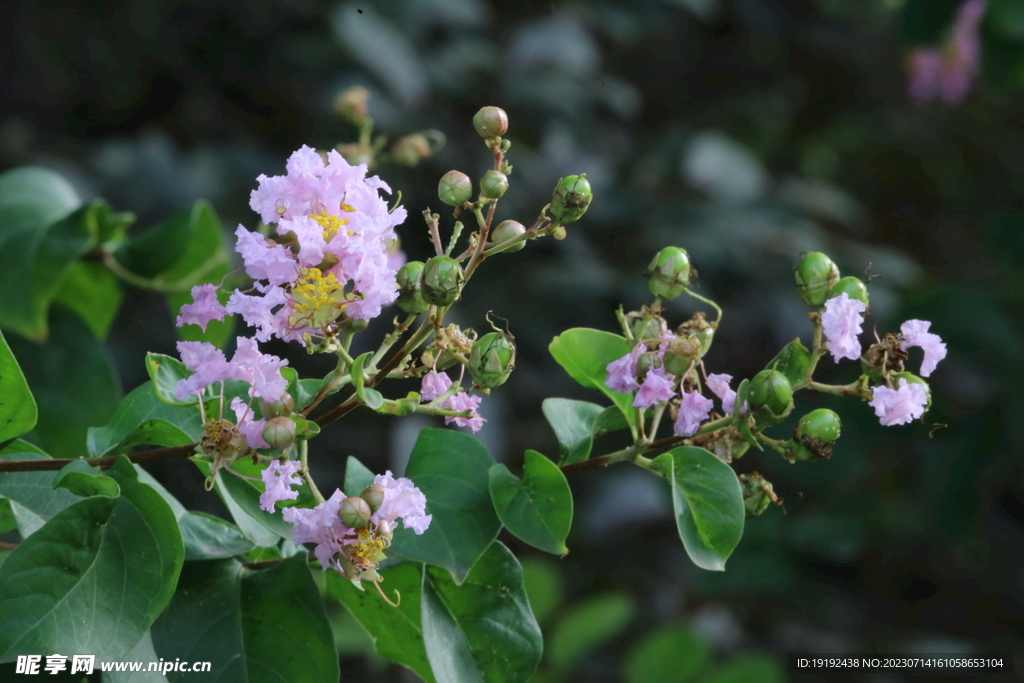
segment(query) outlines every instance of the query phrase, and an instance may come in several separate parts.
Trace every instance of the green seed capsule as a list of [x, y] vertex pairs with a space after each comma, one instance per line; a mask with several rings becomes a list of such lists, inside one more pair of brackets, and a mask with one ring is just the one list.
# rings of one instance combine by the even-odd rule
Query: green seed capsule
[[273, 448], [283, 451], [290, 447], [294, 442], [296, 438], [296, 424], [290, 416], [281, 415], [268, 420], [262, 432], [263, 439]]
[[514, 343], [510, 335], [500, 332], [491, 332], [484, 335], [473, 344], [470, 354], [469, 363], [469, 372], [476, 386], [482, 389], [492, 389], [498, 387], [506, 381], [514, 368], [516, 351]]
[[422, 298], [428, 303], [440, 306], [450, 305], [458, 299], [463, 279], [463, 272], [460, 266], [454, 259], [439, 254], [429, 259], [424, 266], [421, 276], [421, 285]]
[[663, 359], [665, 370], [674, 375], [684, 375], [693, 364], [702, 357], [702, 345], [699, 339], [694, 335], [689, 337], [672, 339], [668, 344]]
[[[526, 232], [526, 228], [519, 222], [512, 220], [506, 220], [499, 224], [492, 233], [492, 240], [495, 245], [499, 245], [522, 235]], [[518, 251], [522, 249], [526, 246], [526, 240], [522, 240], [511, 246], [505, 249], [506, 254]]]
[[795, 272], [795, 282], [801, 297], [808, 306], [817, 307], [822, 306], [829, 297], [829, 290], [839, 279], [839, 270], [828, 256], [820, 252], [807, 252], [802, 258]]
[[667, 247], [659, 251], [650, 264], [647, 271], [649, 290], [656, 296], [664, 300], [671, 300], [681, 295], [689, 283], [690, 271], [690, 263], [687, 252], [683, 249], [676, 247]]
[[858, 278], [851, 276], [847, 276], [837, 281], [831, 288], [827, 297], [830, 299], [845, 293], [852, 299], [860, 300], [866, 305], [870, 302], [866, 285]]
[[786, 376], [779, 371], [768, 369], [758, 373], [751, 381], [748, 402], [757, 422], [775, 423], [785, 417], [792, 408], [792, 397], [793, 391], [790, 383]]
[[261, 415], [268, 420], [274, 418], [281, 416], [290, 416], [294, 407], [294, 398], [286, 392], [281, 398], [274, 402], [267, 402], [261, 398], [259, 404]]
[[372, 484], [364, 489], [359, 497], [367, 503], [371, 513], [376, 513], [384, 501], [385, 495], [385, 488], [380, 484]]
[[509, 185], [507, 176], [499, 171], [493, 170], [489, 170], [484, 175], [480, 182], [481, 192], [482, 196], [492, 199], [500, 199], [508, 189]]
[[369, 520], [372, 514], [370, 506], [364, 498], [352, 496], [344, 499], [341, 504], [338, 515], [344, 525], [354, 529], [365, 527]]
[[424, 312], [430, 306], [422, 297], [421, 281], [424, 263], [417, 261], [410, 261], [403, 265], [398, 272], [396, 278], [399, 290], [399, 295], [397, 301], [398, 306], [404, 311], [411, 314], [418, 314]]
[[745, 517], [752, 518], [762, 514], [772, 502], [768, 492], [772, 490], [772, 485], [756, 473], [739, 475], [745, 510]]
[[839, 438], [841, 431], [841, 422], [839, 417], [833, 410], [823, 408], [812, 411], [801, 418], [795, 430], [794, 437], [801, 442], [809, 441], [832, 444]]
[[472, 183], [470, 179], [466, 174], [453, 170], [445, 174], [441, 179], [439, 183], [438, 190], [439, 198], [445, 203], [451, 206], [459, 206], [469, 200], [472, 195]]
[[508, 127], [508, 119], [507, 114], [502, 108], [491, 106], [485, 106], [476, 113], [473, 118], [474, 128], [480, 136], [486, 139], [500, 136], [506, 134]]
[[571, 223], [579, 219], [586, 211], [592, 200], [592, 192], [590, 184], [585, 174], [567, 176], [558, 182], [554, 191], [551, 202], [551, 215], [561, 224]]

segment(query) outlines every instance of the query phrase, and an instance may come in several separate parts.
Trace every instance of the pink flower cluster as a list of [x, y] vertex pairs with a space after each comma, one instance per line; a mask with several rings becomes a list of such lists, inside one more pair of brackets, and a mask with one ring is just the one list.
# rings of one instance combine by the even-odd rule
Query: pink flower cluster
[[949, 36], [942, 48], [918, 48], [911, 53], [908, 61], [910, 73], [908, 88], [909, 97], [914, 103], [923, 104], [938, 99], [950, 104], [955, 104], [964, 100], [970, 91], [974, 80], [980, 72], [981, 43], [979, 33], [979, 26], [987, 5], [987, 0], [967, 0], [958, 10]]
[[[482, 401], [482, 396], [471, 396], [465, 392], [459, 391], [436, 406], [456, 411], [471, 411], [471, 417], [445, 416], [445, 424], [454, 424], [461, 427], [468, 427], [475, 433], [482, 427], [485, 420], [476, 411]], [[445, 373], [432, 370], [423, 376], [420, 395], [422, 402], [427, 403], [437, 399], [449, 390], [452, 384], [451, 378]]]
[[869, 403], [875, 410], [877, 416], [883, 426], [902, 425], [922, 416], [928, 403], [927, 389], [922, 385], [916, 382], [909, 382], [904, 378], [899, 378], [898, 388], [894, 390], [884, 386], [874, 387], [872, 398]]
[[215, 285], [202, 285], [192, 289], [194, 303], [184, 306], [177, 325], [196, 324], [204, 328], [212, 320], [219, 320], [229, 313], [241, 315], [248, 325], [257, 328], [256, 339], [264, 342], [272, 336], [306, 343], [304, 336], [325, 337], [333, 334], [342, 318], [371, 319], [397, 298], [396, 272], [402, 261], [388, 251], [396, 239], [394, 227], [406, 219], [406, 210], [400, 206], [389, 212], [380, 190], [390, 193], [390, 188], [376, 176], [366, 177], [367, 165], [351, 166], [336, 150], [328, 152], [327, 164], [315, 150], [304, 146], [288, 158], [286, 176], [258, 176], [259, 187], [251, 193], [250, 205], [265, 224], [274, 226], [282, 241], [273, 241], [240, 225], [236, 231], [236, 247], [258, 294], [248, 294], [236, 289], [224, 306], [217, 300]]
[[[637, 344], [629, 353], [607, 365], [607, 376], [604, 384], [614, 391], [625, 393], [636, 392], [632, 406], [636, 408], [646, 408], [672, 399], [679, 390], [681, 398], [678, 415], [674, 425], [674, 433], [680, 436], [692, 436], [699, 428], [700, 424], [709, 417], [714, 402], [697, 392], [686, 392], [683, 388], [679, 377], [666, 371], [663, 366], [663, 357], [669, 341], [676, 336], [668, 331], [657, 352], [648, 351], [644, 344]], [[729, 386], [732, 376], [725, 374], [712, 374], [707, 377], [707, 387], [722, 400], [723, 411], [727, 414], [733, 413], [736, 394]], [[637, 380], [639, 360], [646, 352], [656, 356], [659, 362], [657, 367], [651, 367], [642, 383]]]
[[[317, 544], [314, 553], [324, 570], [330, 566], [343, 573], [342, 565], [336, 557], [346, 545], [360, 542], [358, 531], [343, 525], [339, 514], [345, 494], [337, 489], [330, 498], [313, 508], [286, 507], [282, 512], [284, 519], [292, 525], [293, 541], [296, 547], [303, 543], [310, 542]], [[426, 499], [423, 493], [407, 478], [396, 478], [389, 472], [375, 477], [374, 483], [383, 486], [385, 493], [383, 502], [370, 519], [380, 534], [393, 531], [399, 518], [405, 527], [411, 529], [418, 535], [427, 530], [433, 517], [425, 513]], [[296, 498], [290, 487], [299, 483], [294, 475], [300, 467], [293, 461], [274, 468], [274, 463], [263, 472], [263, 480], [268, 489], [260, 498], [261, 507], [272, 511], [275, 502]]]

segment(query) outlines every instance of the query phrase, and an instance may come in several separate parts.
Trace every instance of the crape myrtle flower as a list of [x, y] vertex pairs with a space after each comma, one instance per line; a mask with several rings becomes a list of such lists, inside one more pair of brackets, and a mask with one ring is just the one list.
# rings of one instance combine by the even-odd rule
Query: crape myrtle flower
[[213, 320], [222, 320], [228, 314], [228, 310], [217, 298], [217, 286], [213, 284], [205, 284], [192, 287], [191, 292], [194, 303], [182, 305], [180, 313], [176, 321], [176, 326], [180, 327], [186, 324], [194, 324], [200, 326], [205, 333], [207, 324]]
[[948, 104], [957, 104], [966, 98], [980, 72], [981, 53], [980, 26], [987, 4], [986, 0], [968, 0], [959, 7], [948, 38], [940, 48], [924, 47], [914, 50], [908, 58], [909, 75], [908, 94], [911, 101], [917, 104], [924, 104], [939, 98]]
[[845, 292], [826, 301], [824, 310], [821, 314], [821, 321], [826, 340], [826, 347], [832, 354], [836, 362], [842, 359], [857, 360], [861, 353], [861, 348], [857, 338], [860, 333], [863, 320], [862, 314], [866, 311], [866, 303], [852, 298]]
[[698, 430], [700, 423], [707, 419], [713, 406], [713, 401], [697, 392], [687, 392], [683, 391], [678, 416], [674, 424], [674, 433], [679, 436], [690, 437]]
[[734, 377], [728, 374], [721, 373], [708, 375], [706, 379], [706, 383], [708, 387], [721, 401], [724, 414], [732, 414], [735, 408], [736, 392], [728, 386]]
[[[475, 434], [482, 426], [485, 421], [476, 411], [482, 401], [482, 396], [471, 396], [465, 392], [460, 391], [446, 399], [436, 407], [459, 411], [472, 410], [471, 417], [445, 416], [445, 424], [455, 424], [461, 427], [469, 427]], [[427, 403], [436, 399], [449, 390], [452, 384], [451, 378], [444, 372], [438, 372], [432, 369], [423, 376], [420, 393], [422, 402]]]
[[262, 473], [261, 478], [266, 487], [265, 492], [260, 495], [260, 508], [268, 512], [275, 512], [275, 502], [297, 499], [300, 494], [292, 489], [293, 486], [297, 486], [302, 482], [297, 473], [302, 468], [299, 461], [292, 460], [282, 463], [275, 459]]
[[928, 331], [931, 323], [927, 321], [914, 319], [904, 322], [901, 328], [902, 340], [900, 348], [904, 351], [912, 347], [921, 347], [924, 352], [924, 359], [921, 366], [921, 375], [926, 378], [934, 371], [939, 361], [943, 360], [947, 354], [946, 344], [942, 342], [939, 336]]
[[927, 391], [923, 385], [915, 382], [909, 382], [904, 378], [900, 378], [898, 388], [894, 390], [884, 386], [873, 387], [873, 395], [868, 404], [873, 407], [883, 426], [902, 425], [910, 422], [922, 416], [928, 402]]
[[250, 397], [258, 397], [270, 402], [280, 399], [288, 386], [279, 369], [289, 362], [269, 354], [262, 354], [259, 350], [255, 339], [238, 337], [236, 351], [231, 361], [226, 361], [224, 353], [208, 342], [178, 342], [177, 348], [187, 370], [192, 371], [192, 375], [179, 381], [176, 386], [175, 396], [180, 400], [197, 393], [216, 382], [231, 379], [247, 382], [251, 385], [249, 391]]
[[366, 177], [367, 165], [352, 166], [335, 150], [328, 151], [326, 161], [314, 149], [304, 146], [289, 157], [285, 176], [259, 176], [249, 204], [276, 234], [277, 242], [240, 225], [236, 231], [236, 247], [259, 295], [235, 291], [225, 309], [241, 315], [247, 324], [257, 328], [257, 338], [262, 342], [273, 336], [306, 344], [314, 338], [322, 340], [337, 333], [339, 324], [349, 318], [368, 320], [379, 315], [383, 307], [397, 299], [396, 272], [404, 257], [395, 253], [397, 238], [394, 228], [407, 217], [402, 206], [390, 211], [380, 192], [392, 192], [378, 177]]
[[633, 404], [634, 408], [646, 408], [660, 402], [667, 401], [674, 396], [674, 376], [660, 368], [650, 370], [636, 394]]

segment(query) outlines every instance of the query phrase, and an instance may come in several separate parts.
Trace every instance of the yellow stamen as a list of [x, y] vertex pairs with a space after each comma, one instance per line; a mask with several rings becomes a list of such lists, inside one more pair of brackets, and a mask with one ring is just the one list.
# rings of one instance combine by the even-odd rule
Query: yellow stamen
[[348, 223], [349, 219], [336, 216], [329, 214], [325, 211], [318, 213], [308, 215], [323, 228], [323, 236], [325, 241], [330, 241], [338, 232], [340, 227]]

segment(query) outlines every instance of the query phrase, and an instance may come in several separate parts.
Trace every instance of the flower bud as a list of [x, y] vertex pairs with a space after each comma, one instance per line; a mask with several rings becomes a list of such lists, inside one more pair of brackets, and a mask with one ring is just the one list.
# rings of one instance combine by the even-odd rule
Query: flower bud
[[502, 197], [509, 187], [507, 176], [499, 171], [493, 170], [489, 170], [484, 175], [480, 182], [481, 194], [485, 197], [492, 199], [498, 199]]
[[424, 266], [421, 276], [421, 290], [423, 299], [428, 303], [440, 306], [445, 306], [449, 305], [458, 299], [463, 279], [463, 272], [459, 264], [453, 259], [447, 256], [439, 255], [429, 259]]
[[365, 527], [369, 520], [372, 514], [371, 508], [367, 501], [360, 497], [348, 497], [342, 501], [339, 512], [339, 517], [345, 526], [355, 529]]
[[563, 177], [557, 184], [551, 200], [551, 213], [558, 223], [565, 224], [576, 221], [585, 213], [592, 200], [592, 192], [590, 184], [585, 174]]
[[421, 280], [424, 264], [418, 261], [409, 261], [399, 269], [396, 277], [399, 293], [396, 304], [404, 311], [411, 314], [418, 314], [423, 312], [430, 306], [422, 297]]
[[369, 323], [367, 320], [352, 318], [347, 318], [338, 326], [342, 332], [353, 334], [367, 329]]
[[[499, 224], [492, 233], [492, 240], [494, 244], [499, 245], [522, 235], [526, 232], [526, 228], [519, 222], [512, 220], [506, 220]], [[518, 251], [522, 249], [526, 246], [526, 240], [522, 240], [504, 250], [507, 254]]]
[[419, 398], [402, 398], [395, 401], [394, 415], [399, 416], [407, 416], [415, 413], [416, 409], [420, 403]]
[[792, 387], [786, 376], [777, 370], [768, 369], [760, 372], [752, 378], [748, 400], [751, 409], [758, 421], [777, 422], [787, 415], [792, 406]]
[[690, 264], [687, 252], [683, 249], [676, 247], [667, 247], [659, 251], [650, 264], [647, 271], [649, 290], [656, 296], [664, 300], [671, 300], [681, 295], [689, 283], [690, 271]]
[[479, 388], [487, 390], [498, 387], [506, 381], [514, 368], [516, 349], [513, 341], [510, 335], [500, 332], [491, 332], [484, 335], [473, 344], [470, 355], [468, 368], [473, 381]]
[[395, 162], [401, 166], [412, 167], [418, 164], [419, 161], [429, 156], [431, 151], [429, 142], [424, 135], [418, 133], [403, 137], [397, 140], [392, 147], [392, 157]]
[[829, 297], [829, 290], [839, 279], [839, 270], [828, 256], [820, 252], [809, 252], [804, 254], [795, 272], [795, 282], [801, 297], [808, 306], [817, 307], [822, 306]]
[[554, 239], [559, 241], [564, 240], [567, 236], [567, 231], [563, 225], [557, 225], [551, 229], [550, 233]]
[[263, 430], [262, 434], [263, 438], [271, 447], [282, 451], [290, 447], [295, 441], [297, 428], [296, 424], [290, 416], [281, 415], [268, 420]]
[[438, 190], [439, 198], [445, 203], [451, 206], [459, 206], [469, 200], [472, 194], [472, 182], [466, 174], [453, 170], [445, 174], [441, 179], [439, 183]]
[[365, 88], [360, 86], [353, 86], [345, 90], [337, 95], [334, 100], [334, 112], [339, 115], [344, 117], [354, 123], [359, 124], [365, 119], [368, 114], [367, 102], [371, 93]]
[[810, 460], [830, 457], [832, 448], [835, 442], [839, 438], [841, 430], [841, 422], [839, 416], [832, 410], [823, 408], [812, 411], [801, 418], [793, 433], [793, 447], [788, 450], [797, 460]]
[[360, 495], [361, 499], [366, 502], [371, 513], [376, 513], [384, 501], [385, 495], [385, 488], [380, 484], [372, 484], [364, 489]]
[[689, 337], [672, 339], [668, 343], [663, 359], [665, 370], [674, 375], [682, 375], [686, 373], [694, 362], [702, 358], [702, 345], [699, 339], [695, 335]]
[[473, 118], [473, 123], [476, 130], [479, 135], [484, 138], [491, 138], [503, 135], [507, 132], [508, 126], [508, 118], [506, 113], [503, 109], [492, 106], [485, 106], [476, 113]]
[[869, 302], [868, 292], [865, 284], [858, 278], [851, 276], [840, 278], [831, 288], [828, 297], [830, 299], [845, 293], [852, 299], [862, 301], [866, 306]]
[[281, 416], [290, 416], [294, 407], [294, 399], [289, 393], [284, 393], [278, 401], [268, 402], [262, 399], [260, 400], [259, 405], [261, 414], [264, 418], [269, 419], [275, 418]]

